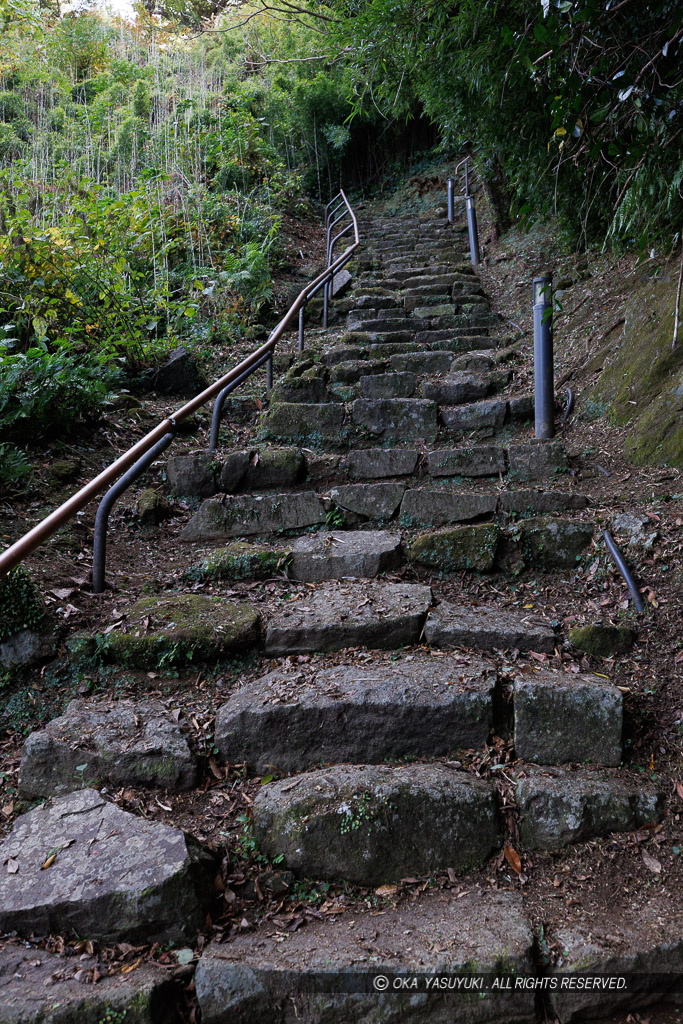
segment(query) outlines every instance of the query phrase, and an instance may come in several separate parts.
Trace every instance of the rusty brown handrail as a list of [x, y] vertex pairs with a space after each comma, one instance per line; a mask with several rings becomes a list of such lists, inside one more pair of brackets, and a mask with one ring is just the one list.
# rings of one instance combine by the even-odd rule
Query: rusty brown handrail
[[344, 192], [340, 190], [339, 194], [352, 219], [355, 240], [316, 279], [305, 286], [266, 342], [223, 376], [165, 419], [120, 457], [33, 528], [0, 554], [0, 576], [7, 573], [46, 541], [63, 525], [71, 519], [97, 495], [114, 482], [142, 456], [158, 442], [228, 385], [255, 366], [268, 352], [271, 357], [280, 338], [311, 292], [331, 278], [360, 243], [357, 220]]

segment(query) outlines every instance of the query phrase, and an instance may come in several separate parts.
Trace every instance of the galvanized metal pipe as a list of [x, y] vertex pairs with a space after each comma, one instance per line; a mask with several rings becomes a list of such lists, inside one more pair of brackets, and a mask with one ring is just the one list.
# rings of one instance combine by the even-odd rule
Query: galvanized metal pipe
[[448, 220], [449, 224], [454, 224], [454, 179], [449, 176], [447, 183], [447, 193], [448, 215]]
[[215, 451], [218, 443], [219, 432], [223, 409], [224, 404], [227, 397], [231, 393], [254, 373], [268, 359], [268, 355], [264, 355], [261, 360], [222, 390], [215, 400], [212, 417], [212, 423], [210, 436], [209, 451]]
[[299, 309], [299, 323], [298, 346], [298, 351], [300, 355], [304, 350], [304, 323], [306, 303], [305, 301]]
[[552, 274], [548, 273], [535, 278], [533, 282], [534, 365], [535, 413], [535, 437], [541, 439], [554, 438], [554, 366], [552, 320]]
[[110, 489], [101, 500], [96, 516], [94, 534], [92, 587], [93, 593], [98, 594], [103, 592], [105, 587], [105, 569], [108, 520], [112, 508], [115, 502], [129, 486], [133, 484], [142, 474], [174, 440], [174, 432], [169, 432], [132, 466]]
[[469, 240], [471, 261], [473, 267], [478, 267], [480, 262], [480, 256], [475, 205], [474, 198], [467, 193], [465, 198]]
[[628, 586], [633, 598], [635, 607], [640, 615], [644, 610], [644, 605], [640, 591], [630, 570], [624, 558], [608, 530], [603, 532], [604, 539], [609, 552]]

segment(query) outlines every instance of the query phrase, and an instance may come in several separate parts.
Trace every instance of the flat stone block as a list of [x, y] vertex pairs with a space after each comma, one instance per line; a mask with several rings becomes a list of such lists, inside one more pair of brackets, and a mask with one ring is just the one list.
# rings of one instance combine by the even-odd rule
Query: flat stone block
[[346, 471], [349, 477], [356, 479], [376, 479], [389, 477], [410, 475], [414, 473], [417, 465], [418, 454], [416, 450], [397, 449], [369, 449], [352, 451], [348, 454], [346, 462]]
[[425, 629], [425, 636], [429, 644], [440, 647], [461, 646], [490, 650], [495, 649], [516, 649], [522, 651], [531, 650], [541, 653], [552, 653], [556, 643], [554, 629], [535, 616], [501, 610], [490, 606], [465, 607], [443, 602], [438, 607], [430, 612]]
[[159, 787], [175, 792], [190, 789], [195, 785], [197, 773], [195, 759], [179, 726], [161, 703], [154, 701], [136, 703], [130, 700], [110, 701], [75, 700], [68, 705], [63, 715], [51, 720], [45, 728], [31, 733], [23, 746], [18, 789], [22, 798], [30, 800], [63, 794], [88, 787], [106, 785], [112, 787], [129, 785]]
[[527, 443], [511, 443], [508, 448], [508, 454], [510, 478], [520, 482], [538, 480], [551, 480], [556, 474], [568, 472], [569, 466], [564, 445], [561, 441], [549, 441], [540, 440]]
[[516, 800], [521, 814], [520, 837], [526, 849], [558, 850], [566, 845], [615, 832], [633, 830], [641, 826], [660, 821], [664, 811], [664, 795], [648, 783], [626, 781], [605, 772], [569, 771], [556, 768], [528, 768], [522, 777], [518, 775], [515, 787]]
[[186, 571], [183, 577], [187, 580], [211, 581], [216, 580], [266, 579], [284, 572], [291, 557], [291, 549], [286, 547], [273, 547], [265, 545], [237, 541], [211, 552], [206, 557]]
[[[484, 399], [491, 389], [491, 383], [488, 378], [461, 371], [449, 374], [438, 380], [424, 382], [421, 386], [421, 393], [423, 397], [436, 401], [439, 405], [452, 406]], [[452, 364], [452, 353], [449, 353], [449, 368]]]
[[345, 484], [331, 490], [330, 495], [333, 501], [342, 508], [373, 520], [387, 520], [392, 518], [401, 503], [405, 490], [405, 483], [366, 483], [364, 484]]
[[445, 572], [462, 571], [490, 571], [494, 565], [500, 530], [495, 524], [482, 524], [423, 534], [415, 538], [409, 547], [408, 557], [411, 562], [428, 566], [436, 570]]
[[217, 492], [217, 477], [219, 469], [219, 462], [216, 453], [205, 451], [194, 451], [172, 456], [167, 461], [166, 469], [169, 485], [174, 493], [183, 496], [192, 496], [209, 497]]
[[352, 408], [352, 415], [354, 423], [377, 435], [386, 435], [401, 438], [416, 438], [433, 439], [437, 430], [437, 408], [435, 403], [424, 399], [397, 399], [376, 400], [359, 399], [354, 402]]
[[619, 765], [622, 757], [623, 699], [619, 689], [597, 676], [545, 671], [531, 676], [519, 676], [514, 683], [515, 745], [517, 756], [525, 760], [542, 764], [560, 764], [568, 762], [590, 762], [611, 766]]
[[374, 374], [382, 374], [387, 367], [387, 361], [374, 359], [370, 360], [356, 360], [337, 363], [331, 370], [331, 380], [336, 383], [353, 384], [358, 382], [364, 377]]
[[578, 649], [597, 657], [608, 657], [629, 652], [632, 649], [635, 635], [632, 629], [626, 626], [615, 626], [608, 624], [597, 623], [574, 627], [568, 631], [568, 637], [573, 646]]
[[437, 526], [457, 522], [463, 522], [495, 513], [497, 503], [497, 495], [456, 491], [444, 488], [414, 488], [406, 491], [401, 505], [400, 520], [402, 525], [409, 528], [413, 526]]
[[430, 452], [428, 456], [428, 470], [430, 475], [434, 477], [461, 476], [468, 477], [495, 476], [506, 473], [506, 467], [504, 451], [501, 445], [473, 445], [457, 448], [441, 449]]
[[[17, 819], [10, 835], [0, 846], [0, 862], [6, 866], [0, 874], [0, 929], [25, 935], [59, 933], [80, 935], [105, 941], [177, 941], [194, 936], [204, 922], [212, 887], [208, 874], [213, 858], [195, 840], [174, 828], [124, 812], [90, 788], [53, 799]], [[15, 872], [5, 870], [9, 862], [18, 864]], [[45, 867], [51, 855], [55, 861]]]
[[245, 475], [241, 483], [242, 490], [253, 490], [293, 486], [303, 477], [305, 470], [305, 461], [303, 453], [297, 448], [267, 448], [252, 455]]
[[414, 373], [404, 372], [392, 372], [361, 376], [359, 382], [363, 397], [369, 399], [397, 398], [409, 398], [413, 396], [416, 388], [416, 377]]
[[381, 583], [373, 585], [353, 584], [336, 585], [324, 584], [314, 592], [305, 596], [305, 604], [301, 601], [288, 605], [269, 620], [266, 636], [266, 651], [272, 654], [287, 654], [295, 652], [340, 650], [346, 647], [361, 646], [380, 649], [389, 649], [418, 642], [432, 598], [430, 588], [418, 585]]
[[[417, 351], [392, 355], [390, 359], [392, 369], [397, 372], [407, 371], [419, 374], [444, 373], [449, 371], [452, 360], [452, 353], [448, 351], [443, 352], [437, 351]], [[433, 395], [422, 395], [426, 398], [433, 398]]]
[[526, 563], [542, 569], [561, 568], [575, 568], [580, 561], [583, 552], [592, 542], [595, 530], [595, 524], [567, 519], [543, 518], [524, 519], [519, 526], [520, 543]]
[[500, 496], [501, 510], [508, 513], [512, 512], [522, 515], [534, 515], [574, 509], [582, 509], [587, 507], [589, 503], [588, 498], [582, 494], [552, 490], [548, 491], [529, 490], [503, 491]]
[[507, 408], [506, 402], [497, 400], [490, 400], [462, 406], [440, 407], [439, 412], [440, 421], [446, 430], [455, 431], [471, 431], [484, 428], [500, 428], [504, 424]]
[[223, 457], [219, 475], [218, 488], [221, 492], [231, 493], [237, 489], [245, 476], [250, 465], [250, 453], [247, 451], [233, 452]]
[[400, 565], [403, 560], [400, 535], [379, 531], [354, 531], [322, 533], [299, 538], [292, 543], [292, 557], [288, 572], [291, 579], [303, 582], [319, 582], [325, 580], [347, 578], [373, 578]]
[[326, 515], [323, 503], [315, 492], [307, 491], [275, 495], [243, 495], [229, 496], [222, 500], [206, 500], [181, 533], [181, 539], [185, 541], [211, 541], [234, 537], [283, 532], [287, 530], [300, 529], [325, 522]]
[[317, 878], [343, 878], [352, 883], [373, 886], [398, 880], [408, 875], [425, 874], [449, 867], [465, 871], [481, 864], [502, 844], [496, 797], [492, 785], [474, 777], [442, 766], [422, 765], [397, 767], [345, 765], [327, 768], [262, 786], [254, 802], [254, 834], [262, 851], [269, 858], [284, 855], [284, 865], [298, 875]]
[[267, 413], [261, 418], [262, 436], [267, 437], [290, 437], [305, 440], [317, 435], [324, 437], [338, 437], [344, 421], [344, 409], [342, 404], [338, 402], [322, 404], [287, 403], [282, 402], [271, 405]]
[[383, 664], [342, 665], [327, 669], [283, 667], [237, 690], [217, 712], [215, 738], [222, 759], [229, 763], [247, 762], [251, 771], [264, 772], [275, 766], [282, 772], [299, 771], [326, 762], [374, 763], [411, 756], [436, 757], [466, 749], [478, 749], [486, 742], [491, 726], [495, 670], [473, 657], [465, 663], [447, 654], [437, 659], [420, 652], [413, 657]]

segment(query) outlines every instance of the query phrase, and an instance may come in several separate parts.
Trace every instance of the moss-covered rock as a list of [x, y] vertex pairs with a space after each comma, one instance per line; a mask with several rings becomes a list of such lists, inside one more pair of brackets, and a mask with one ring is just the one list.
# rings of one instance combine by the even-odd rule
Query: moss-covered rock
[[212, 552], [185, 573], [186, 578], [205, 581], [214, 580], [263, 579], [283, 572], [291, 558], [291, 550], [284, 548], [274, 548], [264, 545], [251, 544], [244, 542], [235, 542]]
[[303, 454], [298, 448], [266, 448], [252, 456], [245, 476], [241, 485], [246, 490], [257, 490], [262, 488], [285, 487], [294, 485], [302, 478], [305, 472], [305, 459]]
[[447, 572], [462, 570], [488, 571], [493, 569], [500, 532], [499, 528], [494, 524], [483, 524], [421, 534], [414, 540], [409, 549], [409, 561]]
[[334, 402], [319, 404], [274, 402], [262, 420], [262, 437], [277, 438], [310, 439], [311, 435], [325, 437], [338, 436], [342, 429], [344, 417], [343, 404]]
[[568, 635], [574, 647], [587, 653], [599, 657], [609, 657], [616, 654], [624, 654], [632, 649], [634, 638], [634, 633], [629, 627], [608, 625], [599, 623], [571, 628]]
[[45, 607], [41, 597], [27, 570], [22, 567], [16, 567], [0, 579], [0, 643], [8, 640], [19, 632], [41, 626], [45, 617]]
[[140, 600], [127, 609], [123, 628], [108, 635], [106, 639], [106, 654], [110, 660], [133, 667], [148, 668], [218, 660], [227, 654], [254, 646], [259, 636], [259, 613], [248, 604], [205, 595], [172, 593]]
[[81, 467], [79, 460], [57, 460], [50, 465], [47, 471], [47, 478], [50, 484], [56, 487], [60, 487], [73, 481], [78, 477]]
[[138, 518], [143, 526], [157, 526], [159, 523], [173, 515], [173, 510], [170, 504], [155, 490], [150, 488], [142, 491], [139, 496], [137, 501], [136, 508]]
[[563, 568], [573, 568], [579, 563], [582, 553], [592, 541], [595, 528], [593, 523], [575, 521], [550, 517], [538, 517], [522, 521], [515, 536], [520, 545], [524, 559], [527, 564], [540, 569]]

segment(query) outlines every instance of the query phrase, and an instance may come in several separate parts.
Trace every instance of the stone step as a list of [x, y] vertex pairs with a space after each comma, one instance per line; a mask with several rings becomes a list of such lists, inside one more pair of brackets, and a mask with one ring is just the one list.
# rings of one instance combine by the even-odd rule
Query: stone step
[[437, 407], [435, 403], [425, 399], [407, 399], [397, 398], [376, 400], [358, 399], [352, 404], [351, 413], [354, 424], [375, 435], [403, 439], [422, 438], [426, 440], [434, 440], [437, 432]]
[[337, 507], [375, 521], [389, 521], [399, 509], [406, 490], [406, 484], [402, 482], [381, 482], [377, 483], [343, 484], [330, 489], [330, 497]]
[[420, 765], [396, 767], [340, 765], [304, 774], [262, 786], [254, 800], [253, 817], [254, 835], [265, 857], [282, 857], [284, 867], [299, 876], [327, 879], [341, 878], [362, 886], [380, 886], [413, 874], [421, 875], [447, 869], [468, 870], [485, 862], [502, 844], [502, 833], [494, 785], [443, 765]]
[[326, 510], [318, 495], [313, 490], [282, 494], [260, 495], [230, 495], [220, 499], [207, 499], [179, 535], [186, 542], [220, 540], [225, 538], [276, 533], [324, 524], [326, 517]]
[[390, 356], [391, 367], [396, 372], [410, 372], [419, 374], [448, 373], [453, 360], [453, 353], [449, 351], [410, 351]]
[[94, 790], [86, 789], [56, 798], [17, 818], [10, 834], [0, 846], [0, 864], [17, 864], [16, 871], [0, 871], [0, 930], [25, 936], [58, 934], [83, 936], [101, 941], [172, 942], [192, 940], [204, 923], [212, 896], [215, 860], [198, 842], [177, 829], [124, 812]]
[[265, 438], [289, 438], [297, 436], [310, 438], [311, 434], [321, 437], [338, 437], [344, 420], [344, 409], [340, 403], [311, 404], [278, 402], [271, 405], [267, 412], [260, 419], [260, 435]]
[[320, 669], [313, 665], [292, 667], [286, 660], [280, 668], [238, 689], [216, 713], [215, 742], [224, 763], [245, 763], [256, 773], [276, 770], [283, 773], [301, 771], [322, 763], [381, 763], [389, 759], [444, 756], [468, 749], [480, 749], [487, 740], [493, 721], [493, 694], [496, 681], [495, 670], [474, 657], [466, 660], [446, 655], [436, 658], [419, 651], [413, 658], [387, 662], [355, 663]]
[[414, 396], [417, 385], [417, 375], [410, 372], [398, 372], [394, 371], [390, 373], [377, 373], [370, 375], [364, 375], [360, 377], [359, 382], [362, 397], [368, 399], [410, 398]]
[[383, 584], [344, 583], [340, 584], [324, 584], [305, 596], [305, 601], [293, 602], [274, 614], [268, 621], [265, 642], [266, 652], [273, 655], [322, 651], [334, 651], [361, 645], [376, 649], [390, 649], [417, 642], [422, 632], [432, 598], [430, 587], [410, 584]]
[[435, 961], [442, 972], [458, 972], [465, 976], [476, 970], [493, 976], [533, 974], [534, 937], [519, 894], [477, 890], [470, 892], [446, 890], [405, 901], [381, 911], [350, 910], [336, 919], [317, 920], [290, 934], [284, 943], [271, 926], [266, 932], [236, 934], [229, 943], [208, 945], [196, 968], [195, 985], [204, 1024], [277, 1020], [283, 992], [291, 992], [293, 980], [313, 972], [316, 993], [305, 988], [297, 998], [297, 1014], [305, 1021], [321, 1020], [320, 1007], [324, 1005], [324, 1024], [374, 1024], [380, 1020], [389, 1024], [496, 1024], [532, 1024], [536, 1019], [534, 990], [528, 989], [466, 993], [392, 989], [389, 996], [378, 995], [386, 978], [391, 987], [393, 976], [433, 973]]
[[403, 561], [401, 536], [382, 531], [345, 532], [320, 533], [299, 538], [292, 543], [288, 574], [291, 579], [302, 582], [318, 582], [326, 580], [350, 578], [372, 578], [398, 567]]
[[[422, 382], [420, 389], [422, 397], [435, 401], [440, 405], [452, 406], [476, 401], [484, 398], [492, 389], [493, 382], [490, 376], [484, 377], [461, 371], [455, 371], [443, 376], [436, 380]], [[453, 361], [451, 352], [450, 368]], [[394, 363], [392, 358], [392, 367]]]
[[463, 405], [453, 406], [439, 405], [439, 423], [448, 433], [466, 433], [487, 428], [498, 430], [503, 426], [507, 413], [507, 403], [502, 400], [495, 399]]
[[414, 333], [418, 331], [428, 330], [432, 321], [428, 319], [421, 319], [405, 316], [405, 311], [401, 309], [402, 317], [390, 318], [384, 317], [372, 319], [358, 320], [350, 330], [350, 333], [365, 333], [374, 334], [380, 332], [393, 332], [405, 331]]
[[[437, 647], [465, 647], [483, 650], [505, 650], [534, 651], [538, 653], [552, 653], [557, 643], [553, 627], [535, 615], [510, 611], [491, 606], [473, 606], [457, 605], [444, 601], [430, 612], [425, 629], [425, 638], [430, 645]], [[528, 753], [517, 750], [518, 755], [528, 760], [536, 760], [528, 757]]]

